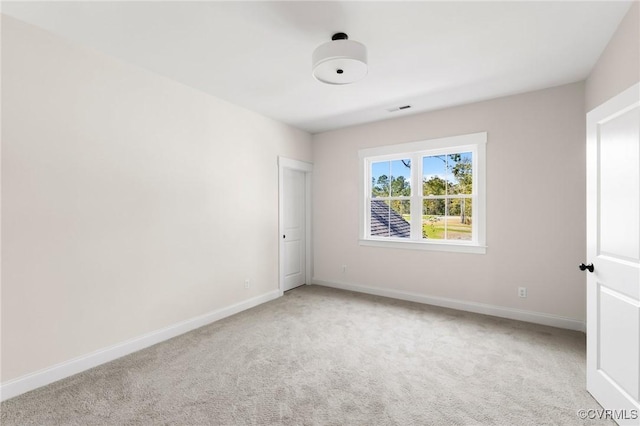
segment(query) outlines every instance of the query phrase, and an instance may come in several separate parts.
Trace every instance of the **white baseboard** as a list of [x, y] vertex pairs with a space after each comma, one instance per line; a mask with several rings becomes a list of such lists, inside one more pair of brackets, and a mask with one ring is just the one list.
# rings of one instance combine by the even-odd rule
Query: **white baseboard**
[[31, 373], [6, 382], [0, 385], [0, 402], [73, 375], [156, 344], [198, 328], [280, 297], [284, 293], [280, 290], [276, 290], [235, 304], [164, 328], [88, 354], [61, 363], [48, 368]]
[[340, 282], [320, 280], [314, 278], [311, 283], [315, 284], [335, 288], [409, 301], [459, 310], [505, 318], [573, 330], [586, 332], [586, 322], [574, 319], [549, 314], [503, 307], [499, 306], [460, 300], [419, 294], [389, 289], [371, 287]]

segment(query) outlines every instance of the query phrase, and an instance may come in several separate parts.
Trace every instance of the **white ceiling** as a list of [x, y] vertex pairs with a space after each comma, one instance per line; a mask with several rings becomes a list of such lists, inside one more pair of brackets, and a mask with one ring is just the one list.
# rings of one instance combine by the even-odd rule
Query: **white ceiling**
[[[2, 2], [2, 13], [33, 24], [72, 40], [312, 133], [579, 81], [586, 77], [632, 2], [608, 1], [570, 2], [521, 2], [337, 2], [176, 2], [154, 1], [132, 2]], [[348, 86], [329, 86], [314, 80], [311, 75], [311, 53], [317, 46], [329, 40], [332, 34], [341, 31], [368, 46], [369, 74], [365, 79]], [[408, 110], [389, 113], [386, 109], [408, 104], [413, 107]]]

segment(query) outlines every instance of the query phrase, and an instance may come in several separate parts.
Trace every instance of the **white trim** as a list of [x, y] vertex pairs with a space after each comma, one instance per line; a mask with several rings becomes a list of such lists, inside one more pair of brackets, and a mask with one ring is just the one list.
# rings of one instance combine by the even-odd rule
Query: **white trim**
[[368, 294], [409, 301], [459, 310], [510, 319], [584, 332], [586, 331], [586, 322], [570, 318], [543, 313], [523, 310], [467, 301], [427, 295], [382, 288], [379, 288], [333, 281], [327, 281], [314, 278], [313, 284]]
[[284, 245], [281, 237], [284, 233], [283, 213], [284, 211], [284, 188], [283, 177], [284, 169], [290, 169], [305, 172], [305, 178], [305, 270], [306, 268], [305, 281], [306, 284], [311, 284], [313, 275], [312, 230], [312, 180], [313, 164], [301, 161], [279, 156], [278, 161], [278, 208], [279, 216], [278, 220], [279, 256], [279, 288], [281, 292], [284, 287]]
[[640, 89], [640, 82], [634, 84], [626, 89], [622, 92], [606, 101], [602, 104], [596, 107], [587, 113], [588, 120], [598, 123], [608, 121], [617, 116], [623, 114], [629, 110], [637, 106]]
[[422, 242], [407, 240], [403, 241], [399, 239], [395, 240], [389, 239], [359, 239], [359, 245], [364, 246], [391, 248], [433, 251], [439, 251], [463, 253], [485, 254], [487, 247], [483, 246], [453, 241], [445, 243], [440, 243], [428, 241]]
[[306, 270], [305, 284], [311, 284], [313, 275], [313, 255], [312, 232], [312, 171], [305, 172], [305, 221], [306, 227], [305, 231], [306, 253], [306, 265], [305, 272]]
[[306, 162], [279, 156], [278, 159], [278, 164], [280, 168], [287, 168], [301, 171], [306, 172], [313, 172], [313, 164]]
[[8, 399], [98, 366], [196, 329], [227, 317], [270, 301], [282, 296], [282, 291], [275, 290], [264, 294], [208, 313], [128, 340], [58, 364], [17, 378], [0, 384], [0, 400], [3, 401]]

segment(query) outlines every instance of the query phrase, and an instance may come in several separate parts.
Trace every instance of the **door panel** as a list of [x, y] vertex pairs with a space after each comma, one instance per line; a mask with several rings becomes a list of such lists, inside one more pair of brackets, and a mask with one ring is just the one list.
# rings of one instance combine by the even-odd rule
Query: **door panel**
[[291, 277], [292, 275], [301, 273], [301, 260], [300, 245], [299, 241], [289, 241], [285, 243], [285, 276]]
[[[638, 352], [638, 341], [637, 337], [640, 333], [639, 324], [639, 312], [633, 300], [599, 283], [599, 308], [600, 314], [598, 327], [599, 343], [599, 366], [600, 374], [606, 375], [612, 382], [617, 384], [633, 398], [638, 399], [638, 384], [639, 370], [638, 360], [633, 358]], [[620, 324], [629, 324], [629, 327], [620, 327]]]
[[640, 157], [640, 83], [588, 113], [587, 121], [587, 260], [594, 265], [593, 273], [587, 273], [587, 389], [605, 409], [617, 412], [615, 419], [620, 424], [640, 425]]
[[640, 147], [638, 143], [640, 135], [637, 124], [640, 120], [640, 108], [635, 108], [604, 121], [598, 125], [598, 141], [600, 180], [600, 204], [599, 225], [600, 229], [599, 254], [606, 254], [610, 256], [637, 262], [640, 256], [640, 239], [628, 236], [638, 236], [640, 229], [640, 199], [636, 196], [640, 191]]

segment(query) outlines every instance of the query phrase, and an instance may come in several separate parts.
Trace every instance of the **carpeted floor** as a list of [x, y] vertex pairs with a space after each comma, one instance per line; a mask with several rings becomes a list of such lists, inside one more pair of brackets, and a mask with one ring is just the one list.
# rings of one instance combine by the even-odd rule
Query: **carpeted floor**
[[315, 286], [305, 286], [287, 293], [284, 297], [136, 353], [1, 403], [1, 425], [270, 425], [554, 425], [595, 424], [579, 420], [576, 410], [601, 408], [585, 390], [585, 337], [582, 333]]

